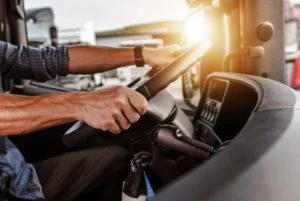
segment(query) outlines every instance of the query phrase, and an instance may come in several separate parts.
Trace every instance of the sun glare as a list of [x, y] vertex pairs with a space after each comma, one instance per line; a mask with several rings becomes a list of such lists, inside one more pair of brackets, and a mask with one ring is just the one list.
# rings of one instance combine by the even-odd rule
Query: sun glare
[[189, 44], [201, 41], [209, 38], [209, 27], [205, 20], [205, 14], [203, 10], [199, 10], [192, 13], [186, 18], [185, 23], [185, 35], [187, 43]]

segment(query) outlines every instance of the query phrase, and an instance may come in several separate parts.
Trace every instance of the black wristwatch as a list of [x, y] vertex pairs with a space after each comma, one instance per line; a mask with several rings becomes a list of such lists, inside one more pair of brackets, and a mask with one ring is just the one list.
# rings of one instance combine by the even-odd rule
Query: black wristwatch
[[134, 47], [135, 61], [135, 65], [138, 67], [144, 67], [145, 64], [143, 56], [143, 46], [139, 45], [140, 46], [136, 46]]

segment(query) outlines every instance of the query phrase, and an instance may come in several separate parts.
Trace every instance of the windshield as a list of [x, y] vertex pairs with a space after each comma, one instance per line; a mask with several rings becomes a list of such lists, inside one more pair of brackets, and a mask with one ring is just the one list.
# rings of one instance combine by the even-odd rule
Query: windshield
[[188, 13], [188, 7], [185, 0], [128, 0], [124, 1], [116, 0], [101, 1], [97, 0], [63, 0], [65, 1], [57, 0], [48, 1], [44, 0], [25, 0], [25, 8], [51, 7], [54, 12], [56, 25], [61, 29], [68, 29], [82, 26], [88, 22], [93, 24], [95, 30], [98, 31], [119, 28], [130, 25], [144, 23], [166, 20], [182, 20]]
[[[57, 31], [56, 35], [58, 44], [85, 44], [120, 47], [139, 45], [154, 47], [177, 43], [182, 40], [182, 23], [186, 18], [190, 11], [185, 0], [128, 0], [124, 1], [116, 0], [103, 1], [97, 0], [53, 0], [49, 1], [43, 0], [25, 0], [25, 6], [27, 18], [27, 25], [29, 44], [35, 46], [50, 45], [53, 40], [49, 34], [49, 30], [54, 26]], [[120, 84], [126, 85], [145, 75], [151, 69], [147, 67], [143, 68], [137, 68], [131, 66], [87, 77], [71, 75], [65, 78], [60, 78], [48, 83], [78, 90], [92, 90], [103, 85]], [[177, 84], [170, 85], [172, 93], [176, 92], [182, 100], [180, 78]]]

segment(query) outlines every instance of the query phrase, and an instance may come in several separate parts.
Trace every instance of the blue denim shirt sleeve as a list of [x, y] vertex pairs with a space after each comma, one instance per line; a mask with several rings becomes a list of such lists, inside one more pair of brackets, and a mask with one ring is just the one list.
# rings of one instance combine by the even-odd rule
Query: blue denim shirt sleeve
[[20, 45], [13, 45], [6, 42], [0, 41], [0, 69], [2, 77], [8, 78], [23, 79], [32, 79], [38, 81], [44, 81], [54, 79], [57, 75], [64, 76], [68, 73], [68, 51], [66, 46], [61, 46], [57, 48], [51, 47], [36, 48], [32, 47], [27, 47]]
[[31, 164], [25, 162], [24, 158], [16, 147], [4, 136], [4, 143], [6, 147], [7, 153], [5, 154], [0, 154], [0, 200], [5, 200], [5, 192], [8, 192], [18, 198], [29, 200], [35, 200], [40, 198], [44, 198], [41, 186], [39, 182], [38, 177], [34, 168]]
[[[0, 83], [1, 81], [1, 77], [7, 78], [24, 79], [32, 79], [38, 81], [44, 81], [55, 78], [58, 75], [63, 76], [68, 73], [68, 52], [67, 47], [63, 46], [56, 48], [51, 47], [37, 48], [13, 45], [6, 42], [0, 41]], [[0, 200], [6, 200], [6, 193], [8, 192], [16, 197], [29, 200], [34, 200], [38, 198], [43, 198], [42, 190], [37, 175], [33, 166], [25, 162], [24, 158], [17, 148], [5, 137], [0, 137]], [[0, 93], [2, 92], [2, 88], [0, 86]]]

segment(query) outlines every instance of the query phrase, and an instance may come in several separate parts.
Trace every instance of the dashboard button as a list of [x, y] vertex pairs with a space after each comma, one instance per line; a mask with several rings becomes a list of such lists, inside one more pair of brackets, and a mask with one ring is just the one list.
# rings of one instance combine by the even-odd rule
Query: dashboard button
[[213, 101], [211, 101], [210, 104], [210, 106], [215, 107], [217, 106], [217, 102]]
[[205, 117], [207, 113], [207, 105], [205, 104], [203, 108], [203, 110], [201, 114], [201, 117], [205, 119]]
[[211, 118], [210, 116], [209, 120], [212, 124], [215, 118], [215, 114], [212, 110]]
[[213, 112], [211, 107], [208, 107], [208, 114], [206, 118], [207, 122], [208, 120], [209, 122], [212, 115], [212, 111]]
[[211, 110], [210, 112], [210, 107], [208, 105], [206, 108], [206, 113], [204, 117], [207, 121], [208, 119], [208, 118], [210, 114]]
[[212, 123], [214, 123], [217, 117], [218, 111], [219, 110], [215, 109], [213, 111], [213, 116]]

